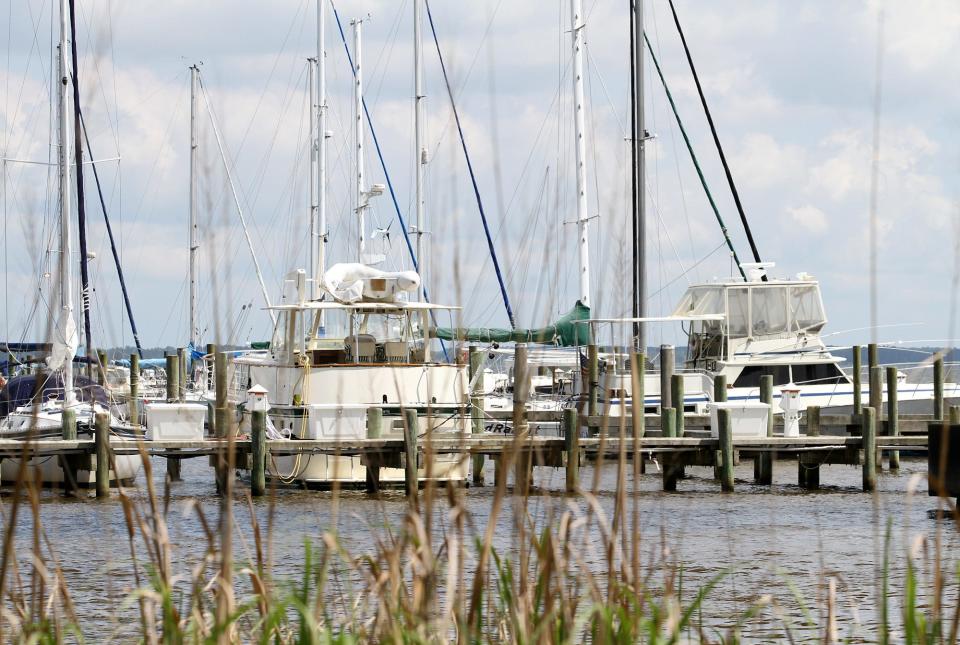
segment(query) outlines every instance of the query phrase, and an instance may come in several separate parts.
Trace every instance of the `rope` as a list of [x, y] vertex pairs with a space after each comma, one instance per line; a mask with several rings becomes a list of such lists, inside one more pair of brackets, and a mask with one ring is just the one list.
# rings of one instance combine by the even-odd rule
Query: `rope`
[[509, 299], [491, 235], [486, 215], [483, 206], [475, 174], [466, 144], [459, 115], [439, 43], [429, 3], [425, 1], [427, 15], [441, 68], [445, 85], [450, 101], [460, 140], [482, 222], [488, 247], [494, 266], [499, 286], [508, 317], [511, 329], [516, 329], [515, 318]]
[[645, 32], [644, 39], [672, 110], [702, 186], [719, 225], [727, 246], [731, 252], [742, 277], [746, 282], [746, 276], [740, 265], [740, 261], [734, 248], [726, 226], [723, 220], [707, 183], [705, 177], [686, 130], [681, 119], [671, 92], [668, 86], [656, 55]]

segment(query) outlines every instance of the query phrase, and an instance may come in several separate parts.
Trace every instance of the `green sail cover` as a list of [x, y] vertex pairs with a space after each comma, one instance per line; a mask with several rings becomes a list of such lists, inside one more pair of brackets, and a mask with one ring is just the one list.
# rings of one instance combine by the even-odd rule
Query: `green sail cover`
[[432, 332], [435, 337], [445, 340], [472, 341], [488, 343], [493, 342], [526, 342], [548, 344], [565, 347], [590, 344], [590, 325], [575, 322], [590, 319], [590, 308], [584, 305], [578, 300], [571, 310], [551, 325], [537, 329], [471, 328], [437, 328]]

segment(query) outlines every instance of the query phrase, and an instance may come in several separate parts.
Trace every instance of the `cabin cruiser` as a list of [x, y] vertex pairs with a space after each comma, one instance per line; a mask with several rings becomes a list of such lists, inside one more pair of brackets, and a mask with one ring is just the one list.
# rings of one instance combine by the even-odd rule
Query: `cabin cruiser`
[[[271, 307], [278, 317], [268, 350], [244, 353], [231, 361], [231, 395], [240, 402], [248, 389], [258, 385], [268, 391], [268, 433], [274, 438], [347, 440], [365, 438], [367, 409], [377, 407], [384, 411], [383, 438], [403, 437], [401, 410], [418, 410], [421, 433], [460, 434], [464, 429], [464, 411], [468, 401], [467, 365], [443, 361], [431, 354], [430, 337], [431, 316], [458, 308], [424, 302], [410, 302], [400, 297], [420, 283], [414, 272], [386, 273], [358, 263], [331, 266], [324, 275], [324, 299], [306, 300], [306, 274], [301, 270], [286, 275], [283, 304]], [[318, 486], [361, 484], [366, 481], [366, 468], [358, 456], [315, 455], [273, 456], [267, 466], [267, 474], [284, 482]], [[435, 455], [430, 476], [438, 480], [463, 480], [467, 477], [468, 461], [464, 455]], [[402, 468], [382, 468], [380, 484], [402, 483], [404, 479]], [[420, 469], [421, 479], [427, 476], [425, 467]]]
[[[761, 376], [772, 375], [775, 397], [783, 389], [799, 389], [799, 407], [818, 406], [825, 412], [850, 413], [854, 400], [852, 376], [841, 368], [844, 358], [833, 355], [820, 335], [827, 322], [818, 281], [808, 274], [801, 274], [790, 280], [766, 279], [766, 271], [773, 263], [744, 264], [749, 281], [730, 279], [690, 286], [670, 316], [652, 321], [685, 323], [688, 342], [683, 369], [676, 371], [684, 378], [684, 411], [704, 414], [708, 402], [713, 400], [713, 381], [720, 374], [727, 379], [727, 401], [759, 402]], [[611, 414], [619, 414], [625, 405], [632, 408], [629, 370], [612, 367], [601, 378]], [[898, 376], [897, 393], [901, 407], [933, 400], [933, 385], [929, 383], [908, 383], [902, 373]], [[660, 375], [647, 373], [644, 385], [644, 410], [656, 414], [660, 405]], [[949, 399], [960, 396], [960, 386], [954, 383], [944, 383], [944, 396]], [[865, 377], [861, 391], [862, 404], [869, 403], [869, 382]], [[591, 325], [616, 322], [608, 319], [590, 321]]]

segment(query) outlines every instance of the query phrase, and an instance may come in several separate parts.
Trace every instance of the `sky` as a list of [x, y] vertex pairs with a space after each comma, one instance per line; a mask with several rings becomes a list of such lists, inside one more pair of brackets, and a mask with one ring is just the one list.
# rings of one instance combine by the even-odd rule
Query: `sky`
[[[879, 341], [948, 344], [956, 285], [958, 224], [960, 7], [954, 1], [675, 1], [680, 19], [761, 256], [776, 263], [775, 277], [809, 273], [821, 281], [831, 343]], [[190, 102], [189, 65], [199, 65], [203, 90], [197, 102], [200, 319], [203, 342], [241, 343], [268, 338], [270, 326], [225, 169], [229, 167], [271, 300], [279, 300], [284, 274], [307, 265], [310, 165], [306, 59], [317, 53], [316, 0], [148, 3], [130, 0], [77, 0], [81, 103], [143, 346], [184, 345], [188, 336], [187, 303]], [[569, 2], [475, 0], [469, 3], [434, 0], [430, 7], [483, 205], [519, 326], [541, 325], [567, 311], [578, 297]], [[0, 149], [2, 156], [3, 309], [0, 333], [14, 341], [42, 339], [55, 282], [56, 173], [34, 163], [54, 160], [50, 93], [57, 3], [9, 1], [0, 28]], [[374, 250], [386, 254], [385, 270], [411, 268], [395, 210], [414, 223], [413, 8], [411, 0], [339, 1], [326, 6], [329, 261], [355, 261], [357, 222], [353, 207], [355, 165], [351, 74], [333, 12], [334, 5], [352, 51], [351, 19], [362, 18], [364, 94], [395, 194], [376, 197], [367, 222]], [[629, 57], [627, 1], [585, 0], [587, 55], [585, 64], [591, 295], [597, 315], [620, 316], [630, 311]], [[431, 33], [424, 20], [424, 42], [427, 251], [424, 271], [433, 301], [463, 306], [455, 322], [488, 327], [508, 323]], [[647, 262], [650, 315], [669, 313], [689, 284], [730, 276], [735, 271], [648, 56], [644, 96], [647, 118]], [[709, 185], [742, 260], [750, 254], [666, 1], [646, 0], [646, 27]], [[94, 291], [91, 300], [95, 344], [108, 347], [132, 344], [90, 165], [84, 166]], [[878, 42], [882, 61], [877, 199], [878, 325], [871, 335], [869, 252], [870, 193]], [[367, 183], [388, 183], [368, 130], [364, 140]], [[651, 329], [649, 343], [683, 343], [679, 327]], [[213, 134], [214, 121], [221, 133], [226, 165]]]

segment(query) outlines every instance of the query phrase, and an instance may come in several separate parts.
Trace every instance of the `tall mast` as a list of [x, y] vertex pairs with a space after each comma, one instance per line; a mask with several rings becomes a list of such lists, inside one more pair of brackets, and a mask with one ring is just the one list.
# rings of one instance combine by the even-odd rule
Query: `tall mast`
[[[71, 260], [72, 251], [71, 228], [71, 199], [69, 165], [70, 154], [68, 113], [69, 109], [68, 86], [69, 79], [67, 49], [68, 32], [67, 17], [68, 9], [66, 0], [60, 0], [60, 31], [59, 60], [60, 82], [58, 86], [58, 153], [60, 213], [60, 288], [61, 314], [58, 324], [58, 332], [63, 334], [68, 345], [73, 328], [72, 322], [74, 311], [72, 287], [73, 280]], [[74, 379], [72, 357], [70, 355], [63, 366], [64, 404], [68, 405], [74, 402]]]
[[316, 261], [317, 245], [317, 229], [319, 205], [318, 200], [318, 166], [317, 113], [315, 99], [315, 91], [317, 64], [316, 58], [308, 58], [308, 91], [310, 107], [309, 116], [310, 164], [309, 187], [310, 206], [309, 211], [309, 227], [308, 262], [307, 266], [310, 273], [316, 272], [317, 265]]
[[424, 168], [426, 153], [423, 144], [423, 101], [424, 97], [423, 80], [422, 40], [421, 30], [422, 15], [422, 0], [414, 0], [414, 56], [415, 78], [415, 126], [416, 210], [416, 259], [421, 275], [421, 282], [418, 292], [419, 300], [423, 301], [426, 288], [426, 265], [423, 244], [423, 238], [425, 226]]
[[[317, 167], [317, 181], [319, 193], [318, 208], [318, 235], [317, 266], [313, 268], [317, 278], [315, 284], [319, 284], [325, 271], [327, 234], [326, 199], [326, 141], [327, 137], [326, 122], [327, 101], [326, 92], [325, 47], [325, 23], [326, 19], [325, 0], [317, 0], [317, 55], [318, 77], [317, 100], [316, 108], [318, 120], [318, 140], [316, 141], [318, 162]], [[321, 318], [324, 313], [320, 311]]]
[[571, 24], [572, 29], [574, 98], [575, 134], [577, 194], [577, 213], [579, 257], [579, 300], [584, 305], [590, 308], [589, 250], [588, 235], [589, 218], [587, 211], [588, 206], [586, 188], [584, 105], [583, 68], [584, 27], [581, 0], [571, 0], [572, 19]]
[[354, 19], [352, 23], [354, 34], [355, 124], [356, 180], [356, 210], [358, 218], [358, 262], [362, 262], [365, 249], [365, 218], [366, 200], [364, 174], [363, 143], [364, 132], [363, 127], [362, 69], [361, 65], [362, 19]]
[[190, 131], [189, 228], [189, 343], [195, 350], [199, 346], [199, 335], [197, 311], [197, 255], [199, 245], [198, 241], [197, 206], [197, 153], [198, 149], [197, 120], [198, 67], [194, 64], [190, 69], [191, 80]]
[[[645, 212], [645, 146], [646, 138], [644, 107], [644, 84], [643, 63], [644, 57], [643, 0], [632, 0], [631, 33], [632, 52], [631, 71], [632, 136], [631, 140], [633, 208], [632, 217], [633, 247], [633, 294], [632, 313], [635, 318], [646, 317], [646, 276], [645, 261], [646, 257]], [[642, 353], [646, 348], [645, 325], [641, 323], [634, 323], [634, 348]]]

